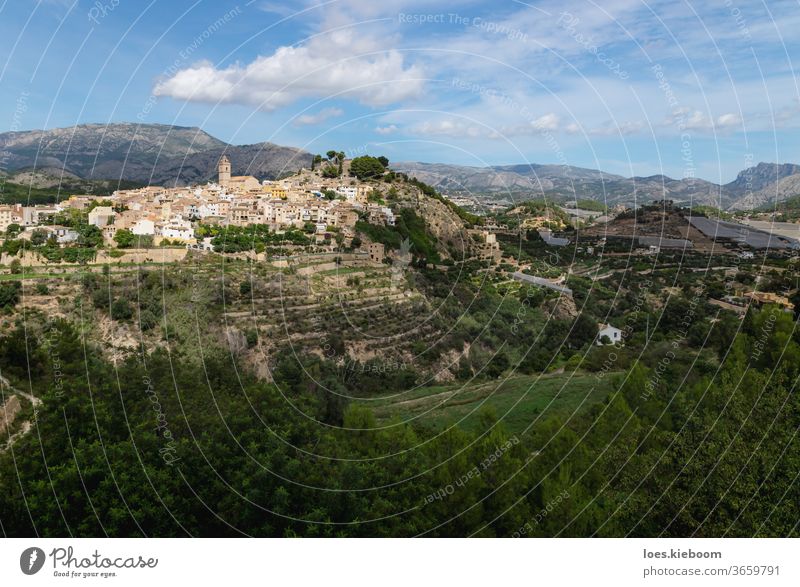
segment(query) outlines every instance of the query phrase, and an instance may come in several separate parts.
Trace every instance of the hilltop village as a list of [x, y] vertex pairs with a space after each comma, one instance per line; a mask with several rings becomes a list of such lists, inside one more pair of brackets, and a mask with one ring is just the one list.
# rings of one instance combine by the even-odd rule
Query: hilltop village
[[[341, 152], [329, 151], [326, 159], [317, 154], [310, 168], [276, 180], [260, 180], [252, 175], [233, 176], [229, 156], [219, 158], [216, 181], [181, 187], [148, 186], [114, 191], [110, 196], [73, 195], [59, 204], [34, 206], [0, 205], [0, 229], [5, 235], [0, 262], [11, 263], [11, 273], [19, 273], [21, 262], [31, 267], [51, 263], [123, 263], [181, 261], [189, 252], [230, 254], [282, 263], [316, 254], [322, 263], [329, 254], [344, 266], [370, 264], [403, 268], [410, 264], [443, 270], [466, 263], [471, 274], [487, 273], [497, 286], [515, 282], [521, 287], [543, 288], [566, 299], [562, 312], [574, 315], [573, 294], [583, 278], [597, 283], [627, 270], [630, 257], [652, 258], [655, 267], [713, 260], [711, 267], [730, 275], [720, 280], [731, 287], [710, 298], [712, 303], [742, 316], [751, 303], [774, 304], [791, 311], [797, 286], [774, 279], [755, 288], [747, 279], [729, 280], [754, 263], [758, 254], [770, 258], [768, 270], [781, 272], [800, 246], [796, 224], [768, 222], [746, 218], [724, 220], [711, 210], [682, 207], [670, 201], [656, 202], [633, 209], [609, 208], [593, 201], [583, 201], [572, 207], [542, 200], [525, 201], [502, 212], [478, 217], [463, 210], [456, 202], [415, 179], [390, 170], [386, 158], [365, 156], [347, 160]], [[601, 332], [607, 323], [597, 323]]]
[[80, 234], [68, 226], [49, 224], [60, 213], [71, 210], [88, 212], [88, 224], [100, 228], [105, 244], [114, 245], [127, 242], [123, 236], [151, 237], [156, 245], [166, 239], [171, 244], [211, 250], [210, 238], [196, 234], [197, 223], [214, 226], [234, 226], [265, 225], [271, 230], [302, 229], [320, 243], [331, 236], [332, 229], [350, 239], [354, 236], [353, 230], [360, 214], [365, 215], [370, 223], [394, 226], [394, 214], [389, 206], [370, 202], [372, 187], [356, 178], [327, 178], [314, 171], [305, 171], [281, 181], [259, 180], [252, 176], [232, 176], [230, 159], [224, 155], [219, 162], [217, 181], [202, 186], [172, 187], [149, 186], [136, 189], [116, 191], [108, 198], [91, 195], [74, 195], [58, 205], [46, 206], [0, 206], [0, 230], [5, 231], [14, 223], [22, 227], [40, 227], [61, 244], [76, 242]]

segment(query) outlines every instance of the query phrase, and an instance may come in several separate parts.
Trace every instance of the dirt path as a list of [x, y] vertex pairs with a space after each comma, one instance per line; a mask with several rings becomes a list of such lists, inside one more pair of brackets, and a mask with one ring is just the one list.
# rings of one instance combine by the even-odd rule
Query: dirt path
[[[4, 389], [4, 395], [7, 395], [6, 390], [11, 392], [16, 395], [24, 398], [32, 404], [34, 408], [42, 403], [41, 399], [36, 397], [29, 393], [20, 390], [12, 386], [7, 378], [0, 374], [0, 384]], [[31, 430], [32, 425], [30, 421], [23, 421], [20, 428], [15, 434], [9, 436], [5, 444], [0, 448], [0, 452], [5, 452], [20, 438], [26, 434]], [[10, 418], [5, 424], [9, 425], [13, 424], [14, 418]], [[9, 402], [14, 399], [14, 395], [11, 396], [4, 406], [8, 406]], [[7, 427], [4, 426], [5, 431], [7, 432]], [[9, 415], [4, 412], [5, 416]], [[12, 415], [16, 416], [16, 412]]]
[[13, 392], [21, 396], [29, 401], [32, 405], [36, 406], [41, 404], [42, 400], [26, 392], [24, 392], [12, 386], [7, 378], [0, 373], [0, 385], [4, 386]]

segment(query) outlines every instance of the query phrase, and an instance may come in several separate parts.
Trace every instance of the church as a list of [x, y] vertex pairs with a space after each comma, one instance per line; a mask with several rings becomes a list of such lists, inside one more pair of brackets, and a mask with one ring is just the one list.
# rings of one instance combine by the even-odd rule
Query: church
[[257, 178], [249, 175], [245, 176], [231, 176], [231, 162], [227, 155], [223, 155], [219, 161], [218, 168], [218, 184], [227, 190], [232, 191], [244, 191], [259, 190], [261, 185]]

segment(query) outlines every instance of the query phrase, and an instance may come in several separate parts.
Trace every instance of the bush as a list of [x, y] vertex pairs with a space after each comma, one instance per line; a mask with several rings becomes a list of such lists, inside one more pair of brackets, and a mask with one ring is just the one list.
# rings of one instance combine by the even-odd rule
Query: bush
[[124, 298], [120, 298], [111, 303], [110, 314], [112, 319], [122, 321], [131, 319], [133, 315], [133, 311], [128, 301]]
[[119, 248], [130, 248], [133, 244], [135, 240], [135, 235], [128, 229], [121, 229], [116, 231], [114, 238], [114, 240]]
[[37, 246], [44, 245], [48, 238], [48, 234], [45, 230], [41, 229], [36, 229], [32, 232], [30, 241], [32, 245]]
[[360, 157], [357, 157], [351, 161], [350, 168], [350, 174], [360, 179], [370, 178], [380, 176], [385, 172], [385, 168], [377, 158], [369, 156], [364, 156]]
[[86, 248], [94, 248], [102, 246], [103, 240], [103, 235], [101, 229], [94, 225], [86, 225], [78, 228], [79, 235], [77, 241], [77, 245]]
[[141, 249], [149, 248], [153, 248], [154, 239], [153, 235], [138, 235], [136, 243], [137, 248], [143, 248]]
[[574, 372], [581, 364], [583, 360], [582, 354], [578, 353], [571, 356], [566, 362], [564, 366], [565, 372]]
[[519, 370], [523, 373], [528, 374], [541, 373], [554, 363], [554, 352], [542, 346], [528, 349], [527, 353], [519, 365]]
[[502, 352], [498, 352], [491, 360], [484, 371], [487, 377], [494, 379], [502, 375], [503, 373], [510, 365], [508, 357]]
[[22, 286], [20, 281], [13, 281], [1, 284], [0, 285], [0, 307], [5, 309], [12, 308], [19, 302], [19, 296]]
[[570, 345], [576, 348], [580, 348], [587, 344], [591, 344], [596, 338], [598, 328], [596, 321], [591, 318], [585, 313], [581, 313], [576, 319], [569, 333], [568, 338]]
[[323, 168], [322, 174], [324, 178], [334, 178], [339, 177], [339, 173], [337, 167], [329, 164]]
[[156, 326], [157, 326], [159, 321], [156, 315], [152, 311], [145, 309], [140, 312], [139, 322], [140, 320], [140, 328], [143, 332], [150, 330]]

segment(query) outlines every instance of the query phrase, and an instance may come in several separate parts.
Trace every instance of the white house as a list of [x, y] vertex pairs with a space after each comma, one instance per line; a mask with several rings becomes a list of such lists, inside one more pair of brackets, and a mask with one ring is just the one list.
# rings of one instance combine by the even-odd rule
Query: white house
[[135, 235], [153, 235], [156, 233], [154, 221], [148, 218], [139, 218], [136, 222], [131, 228], [131, 232]]
[[50, 233], [50, 236], [55, 236], [59, 244], [68, 244], [77, 241], [79, 234], [76, 230], [62, 226], [43, 227]]
[[111, 223], [115, 215], [112, 206], [98, 206], [88, 213], [88, 223], [101, 228]]
[[194, 230], [191, 223], [179, 216], [175, 216], [168, 223], [161, 226], [157, 231], [163, 238], [185, 240], [189, 240], [194, 239]]
[[611, 342], [611, 344], [615, 344], [621, 342], [622, 338], [622, 331], [619, 329], [614, 327], [609, 324], [598, 324], [599, 331], [597, 336], [596, 345], [604, 345], [602, 340], [605, 335]]
[[341, 195], [351, 202], [355, 201], [357, 195], [357, 191], [356, 187], [346, 186], [338, 186], [335, 190], [337, 194]]

